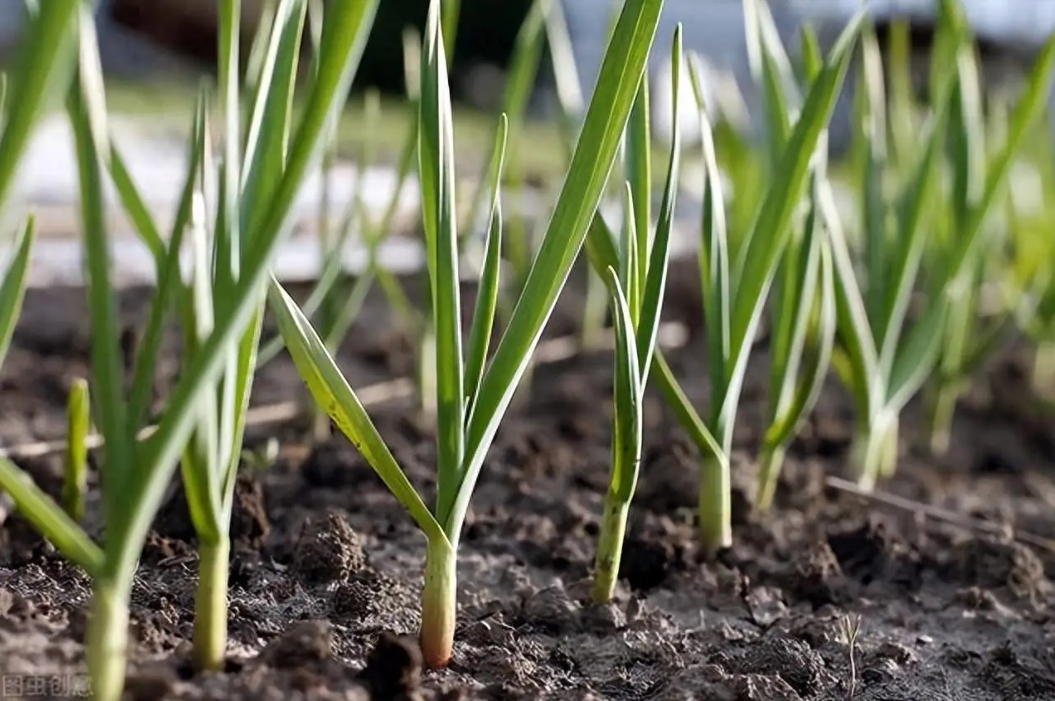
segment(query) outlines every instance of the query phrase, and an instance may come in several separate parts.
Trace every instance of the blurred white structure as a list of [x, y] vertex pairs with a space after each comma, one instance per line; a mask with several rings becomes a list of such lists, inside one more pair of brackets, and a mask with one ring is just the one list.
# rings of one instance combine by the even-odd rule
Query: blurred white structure
[[[746, 88], [752, 84], [747, 56], [742, 0], [666, 0], [650, 58], [651, 98], [654, 122], [653, 129], [658, 138], [669, 140], [670, 113], [672, 101], [670, 93], [670, 52], [675, 26], [680, 22], [683, 28], [683, 43], [685, 50], [699, 52], [712, 82], [705, 88], [717, 102], [740, 103], [747, 114], [753, 114], [758, 95]], [[563, 7], [584, 94], [591, 95], [605, 50], [610, 19], [620, 6], [619, 0], [563, 0]], [[685, 142], [690, 145], [698, 131], [694, 96], [687, 74], [683, 72], [680, 121]], [[793, 19], [787, 12], [773, 11], [783, 39], [791, 35], [796, 27]]]
[[[682, 22], [685, 49], [699, 54], [708, 84], [704, 86], [709, 111], [718, 110], [743, 122], [747, 130], [756, 134], [761, 127], [758, 111], [759, 95], [752, 77], [745, 33], [743, 0], [666, 0], [650, 62], [654, 132], [658, 138], [669, 142], [672, 102], [670, 91], [670, 47], [675, 25]], [[986, 57], [982, 69], [991, 84], [1012, 82], [1020, 76], [1024, 58], [1028, 59], [1055, 30], [1055, 0], [959, 0], [976, 36], [999, 51]], [[812, 22], [823, 40], [831, 41], [862, 5], [867, 4], [869, 14], [879, 25], [900, 17], [925, 30], [934, 25], [940, 0], [793, 0], [770, 0], [768, 8], [780, 37], [790, 54], [796, 54], [800, 25]], [[619, 0], [563, 0], [563, 6], [584, 91], [588, 95], [596, 80], [607, 39], [608, 18], [619, 8]], [[698, 140], [698, 114], [694, 96], [686, 71], [683, 75], [679, 120], [685, 145], [690, 146]], [[837, 150], [848, 137], [853, 75], [849, 75], [830, 127], [830, 142]]]

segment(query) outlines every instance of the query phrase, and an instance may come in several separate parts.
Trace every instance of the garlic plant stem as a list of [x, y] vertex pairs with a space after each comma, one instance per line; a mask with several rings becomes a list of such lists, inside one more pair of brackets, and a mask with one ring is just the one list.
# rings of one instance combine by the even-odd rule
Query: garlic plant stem
[[629, 504], [610, 491], [606, 495], [595, 564], [592, 592], [592, 598], [595, 603], [603, 604], [611, 601], [617, 584], [629, 509]]
[[86, 654], [94, 698], [98, 701], [121, 701], [126, 676], [129, 620], [129, 601], [131, 589], [131, 573], [126, 576], [97, 579], [94, 583], [90, 619], [88, 624]]
[[448, 542], [433, 543], [429, 542], [426, 553], [425, 578], [422, 602], [422, 620], [419, 641], [425, 666], [432, 669], [444, 668], [449, 662], [452, 654], [457, 602], [457, 561], [456, 552]]
[[712, 558], [720, 551], [732, 545], [731, 512], [731, 477], [728, 459], [724, 456], [706, 453], [702, 459], [698, 511], [702, 547], [705, 557]]
[[225, 534], [217, 544], [202, 544], [199, 548], [199, 580], [195, 604], [194, 637], [194, 662], [198, 670], [222, 670], [225, 662], [227, 637], [227, 621], [228, 607], [227, 598], [230, 542]]

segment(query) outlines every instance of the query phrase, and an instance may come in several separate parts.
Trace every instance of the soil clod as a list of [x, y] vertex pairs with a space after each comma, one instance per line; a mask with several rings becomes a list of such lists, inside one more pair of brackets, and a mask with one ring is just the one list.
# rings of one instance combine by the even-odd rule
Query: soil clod
[[576, 629], [580, 623], [579, 615], [582, 609], [579, 603], [570, 598], [566, 589], [559, 585], [554, 585], [529, 595], [523, 602], [521, 616], [525, 623], [544, 628], [555, 634]]
[[303, 526], [294, 555], [293, 564], [300, 576], [310, 583], [323, 583], [341, 581], [357, 572], [367, 564], [361, 538], [351, 527], [345, 519], [336, 513], [330, 511], [322, 519], [309, 519]]
[[416, 640], [409, 636], [401, 636], [388, 632], [383, 632], [368, 655], [365, 668], [359, 676], [370, 691], [372, 700], [381, 701], [397, 701], [417, 698], [421, 681], [422, 657], [420, 648]]
[[272, 667], [290, 669], [332, 658], [333, 628], [329, 622], [321, 620], [307, 620], [296, 623], [266, 646], [260, 655], [260, 659]]
[[978, 538], [957, 546], [953, 552], [952, 569], [955, 576], [965, 581], [972, 582], [979, 586], [994, 589], [1003, 588], [1015, 597], [1027, 599], [1036, 597], [1045, 583], [1044, 566], [1032, 549], [1022, 544], [1013, 542], [1002, 542], [992, 538]]
[[827, 542], [816, 542], [805, 548], [795, 563], [791, 566], [790, 587], [795, 595], [816, 607], [844, 602], [848, 597], [842, 569], [834, 552]]

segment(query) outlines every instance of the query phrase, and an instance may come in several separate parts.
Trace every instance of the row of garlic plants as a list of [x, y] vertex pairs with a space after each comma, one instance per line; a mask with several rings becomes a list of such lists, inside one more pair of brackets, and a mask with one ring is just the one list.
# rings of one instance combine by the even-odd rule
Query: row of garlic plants
[[[762, 95], [765, 138], [758, 144], [710, 115], [700, 58], [682, 48], [680, 27], [671, 42], [673, 115], [687, 81], [700, 122], [698, 160], [704, 171], [698, 245], [710, 381], [709, 405], [696, 409], [657, 344], [683, 158], [679, 120], [673, 120], [658, 209], [653, 218], [653, 145], [647, 67], [663, 2], [627, 0], [618, 7], [598, 81], [588, 102], [573, 79], [558, 3], [538, 0], [524, 24], [483, 180], [464, 211], [456, 189], [454, 128], [447, 72], [458, 3], [432, 1], [424, 36], [406, 39], [408, 105], [414, 117], [399, 159], [399, 188], [379, 222], [371, 221], [357, 196], [332, 239], [327, 197], [322, 204], [323, 273], [302, 309], [269, 272], [270, 257], [292, 227], [291, 204], [311, 167], [330, 167], [339, 117], [375, 13], [378, 0], [272, 0], [242, 75], [238, 0], [220, 2], [219, 85], [202, 89], [193, 117], [188, 169], [177, 216], [166, 236], [150, 213], [111, 136], [90, 8], [83, 0], [55, 0], [32, 8], [24, 60], [8, 91], [0, 139], [0, 206], [37, 118], [62, 96], [75, 137], [93, 338], [91, 381], [71, 394], [67, 483], [60, 506], [8, 461], [0, 461], [0, 488], [13, 497], [21, 513], [93, 580], [93, 614], [87, 644], [95, 693], [105, 701], [120, 698], [126, 662], [128, 603], [140, 550], [169, 482], [179, 471], [198, 538], [200, 559], [194, 649], [199, 668], [220, 668], [225, 650], [228, 529], [252, 382], [256, 370], [285, 347], [316, 402], [320, 428], [336, 426], [358, 449], [418, 525], [426, 540], [420, 640], [427, 665], [441, 667], [451, 658], [455, 627], [457, 563], [462, 527], [491, 443], [518, 390], [529, 379], [540, 337], [577, 260], [584, 258], [594, 272], [584, 327], [612, 314], [615, 339], [611, 475], [601, 518], [593, 597], [611, 599], [641, 462], [644, 394], [652, 382], [700, 451], [699, 516], [701, 547], [710, 556], [731, 545], [731, 459], [733, 435], [749, 362], [765, 323], [770, 327], [768, 427], [759, 449], [758, 509], [770, 509], [785, 455], [832, 370], [854, 397], [858, 421], [851, 464], [862, 487], [871, 488], [896, 467], [899, 416], [921, 391], [930, 401], [937, 449], [968, 375], [1016, 328], [1036, 340], [1036, 388], [1050, 392], [1055, 363], [1055, 245], [1036, 206], [1027, 210], [1008, 183], [1023, 144], [1033, 139], [1050, 85], [1055, 42], [1045, 45], [1020, 97], [985, 110], [971, 36], [954, 2], [944, 2], [932, 70], [932, 106], [921, 113], [906, 86], [905, 34], [896, 32], [885, 69], [874, 34], [859, 14], [826, 52], [807, 27], [796, 60], [790, 59], [761, 0], [743, 0], [754, 75]], [[375, 281], [418, 342], [420, 401], [436, 424], [437, 488], [432, 506], [404, 474], [333, 355]], [[521, 182], [516, 156], [528, 91], [539, 69], [542, 37], [548, 38], [557, 75], [568, 164], [548, 218], [538, 229], [503, 214], [502, 185]], [[107, 180], [153, 256], [158, 280], [151, 313], [126, 387], [107, 248]], [[416, 160], [430, 293], [425, 308], [416, 310], [375, 257]], [[174, 317], [183, 331], [185, 369], [148, 435], [154, 367], [164, 325]], [[5, 350], [17, 321], [33, 237], [29, 219], [0, 289], [0, 351]], [[93, 422], [104, 437], [99, 483], [107, 540], [98, 545], [84, 525], [85, 435]], [[828, 164], [827, 127], [848, 75], [857, 76], [854, 142], [848, 163]], [[351, 230], [362, 231], [371, 256], [365, 275], [342, 287], [336, 259]], [[467, 335], [462, 333], [460, 271], [468, 257], [477, 260], [477, 296]], [[305, 28], [313, 45], [302, 113], [292, 111]], [[860, 203], [849, 220], [836, 204], [836, 185], [849, 182]], [[598, 207], [613, 192], [623, 204], [621, 225], [610, 226]], [[1055, 181], [1049, 167], [1038, 174], [1044, 205], [1053, 201]], [[260, 342], [265, 308], [278, 320], [279, 336]], [[191, 250], [190, 271], [181, 269], [179, 251]], [[978, 291], [996, 288], [996, 303]]]

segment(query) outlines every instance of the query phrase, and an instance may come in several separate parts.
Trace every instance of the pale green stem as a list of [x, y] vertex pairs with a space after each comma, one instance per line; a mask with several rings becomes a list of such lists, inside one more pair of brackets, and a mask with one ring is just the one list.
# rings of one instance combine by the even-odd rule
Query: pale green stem
[[898, 424], [897, 417], [889, 418], [883, 415], [878, 415], [872, 419], [872, 423], [860, 422], [855, 433], [851, 452], [853, 465], [857, 472], [858, 487], [866, 491], [872, 491], [880, 478], [892, 476], [896, 468], [898, 443]]
[[128, 577], [116, 577], [109, 580], [101, 578], [94, 582], [90, 617], [87, 634], [86, 658], [95, 701], [117, 701], [121, 699], [126, 677], [131, 579], [130, 572]]
[[700, 523], [702, 547], [705, 557], [712, 558], [720, 551], [732, 545], [731, 511], [731, 477], [728, 459], [723, 456], [712, 454], [705, 454], [702, 460], [698, 515]]
[[886, 425], [882, 438], [882, 458], [879, 464], [880, 472], [880, 476], [887, 479], [891, 478], [895, 475], [898, 463], [899, 454], [899, 433], [900, 421], [898, 416], [894, 414]]
[[939, 456], [944, 455], [948, 450], [950, 443], [952, 425], [956, 407], [960, 394], [958, 384], [944, 383], [939, 387], [935, 388], [930, 401], [929, 447], [932, 455]]
[[630, 504], [621, 499], [610, 490], [606, 496], [601, 526], [593, 581], [592, 598], [595, 603], [603, 604], [611, 601], [617, 583]]
[[1032, 378], [1035, 391], [1042, 396], [1055, 397], [1055, 340], [1039, 343], [1035, 351]]
[[80, 522], [84, 515], [84, 497], [86, 490], [88, 450], [86, 441], [90, 426], [90, 409], [87, 382], [79, 377], [71, 388], [67, 409], [67, 445], [66, 449], [64, 479], [61, 496], [63, 509], [74, 521]]
[[456, 618], [457, 596], [457, 559], [455, 551], [448, 542], [431, 543], [427, 545], [424, 588], [422, 598], [422, 620], [419, 640], [423, 661], [427, 668], [436, 669], [445, 667], [451, 659]]
[[197, 670], [220, 670], [224, 668], [226, 654], [228, 605], [227, 600], [230, 543], [227, 536], [223, 535], [217, 544], [202, 544], [199, 548], [199, 581], [196, 595], [194, 627], [194, 659]]
[[779, 479], [780, 474], [786, 455], [786, 448], [782, 443], [774, 446], [764, 446], [759, 459], [759, 476], [758, 489], [755, 508], [760, 513], [766, 513], [771, 509]]

